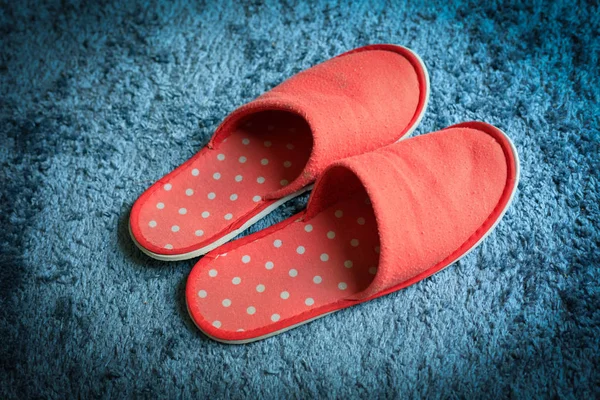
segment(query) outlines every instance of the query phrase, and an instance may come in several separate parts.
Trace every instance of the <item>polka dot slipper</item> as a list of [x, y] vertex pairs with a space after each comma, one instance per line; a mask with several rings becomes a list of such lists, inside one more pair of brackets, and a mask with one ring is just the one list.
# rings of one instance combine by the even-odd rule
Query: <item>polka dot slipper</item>
[[187, 282], [186, 297], [189, 312], [196, 325], [211, 338], [228, 343], [244, 343], [269, 337], [332, 312], [364, 302], [409, 286], [452, 264], [469, 252], [487, 236], [501, 219], [516, 190], [519, 173], [518, 154], [509, 139], [499, 130], [488, 124], [474, 122], [458, 125], [334, 163], [326, 169], [318, 180], [305, 211], [276, 225], [228, 244], [204, 257], [193, 269]]
[[207, 146], [180, 167], [161, 179], [140, 196], [133, 206], [130, 218], [130, 231], [135, 243], [147, 254], [160, 260], [181, 260], [201, 255], [227, 242], [286, 201], [306, 191], [328, 164], [346, 157], [370, 151], [395, 142], [407, 136], [414, 130], [424, 113], [429, 93], [427, 72], [419, 57], [406, 48], [390, 45], [374, 45], [353, 50], [300, 73], [253, 101], [234, 111], [219, 126]]

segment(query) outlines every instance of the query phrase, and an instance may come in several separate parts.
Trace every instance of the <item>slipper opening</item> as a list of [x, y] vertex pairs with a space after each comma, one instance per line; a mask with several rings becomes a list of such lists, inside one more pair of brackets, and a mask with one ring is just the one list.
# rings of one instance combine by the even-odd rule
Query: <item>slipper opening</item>
[[[268, 198], [269, 194], [284, 188], [299, 177], [306, 167], [313, 149], [313, 138], [310, 126], [305, 119], [299, 115], [289, 111], [275, 110], [264, 110], [255, 112], [238, 119], [229, 125], [228, 134], [221, 133], [213, 145], [214, 149], [228, 148], [233, 147], [232, 152], [241, 154], [238, 158], [240, 164], [245, 164], [249, 156], [242, 154], [245, 146], [250, 151], [269, 176], [264, 176], [263, 198]], [[263, 180], [258, 175], [256, 179]]]
[[[337, 225], [342, 225], [343, 235], [350, 246], [342, 246], [342, 258], [347, 259], [351, 258], [352, 270], [355, 274], [347, 274], [346, 279], [352, 281], [352, 287], [357, 290], [347, 292], [346, 298], [352, 298], [370, 286], [378, 270], [380, 249], [379, 232], [377, 221], [371, 201], [363, 183], [352, 170], [343, 165], [335, 165], [326, 170], [316, 186], [311, 197], [304, 220], [308, 222], [313, 218], [324, 219], [330, 225], [336, 225], [334, 219], [338, 219]], [[355, 247], [359, 252], [354, 251]]]
[[194, 270], [188, 283], [188, 305], [195, 321], [201, 329], [214, 337], [225, 338], [248, 339], [304, 322], [308, 315], [317, 316], [328, 312], [341, 302], [354, 297], [370, 286], [377, 273], [379, 258], [379, 240], [374, 212], [365, 190], [356, 176], [346, 168], [336, 168], [327, 174], [326, 180], [334, 179], [327, 198], [327, 203], [319, 204], [320, 211], [309, 218], [301, 218], [254, 241], [232, 249], [216, 258], [208, 260]]

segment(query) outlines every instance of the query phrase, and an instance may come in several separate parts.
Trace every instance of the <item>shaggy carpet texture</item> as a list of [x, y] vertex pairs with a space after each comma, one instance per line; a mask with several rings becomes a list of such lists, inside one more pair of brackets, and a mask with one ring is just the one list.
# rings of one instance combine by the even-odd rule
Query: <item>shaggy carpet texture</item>
[[[382, 398], [386, 397], [445, 398], [591, 398], [600, 396], [600, 208], [599, 8], [597, 2], [352, 2], [254, 1], [245, 3], [164, 1], [3, 1], [0, 10], [0, 398], [192, 398]], [[407, 45], [421, 55], [429, 69], [432, 87], [430, 106], [416, 135], [468, 120], [484, 120], [501, 128], [514, 140], [522, 161], [521, 181], [514, 203], [499, 226], [485, 242], [457, 264], [409, 288], [362, 305], [344, 310], [270, 339], [247, 345], [223, 345], [204, 337], [188, 318], [184, 297], [185, 281], [194, 261], [168, 263], [151, 260], [134, 247], [127, 230], [128, 213], [135, 199], [152, 183], [197, 152], [226, 114], [297, 72], [356, 46], [384, 42]], [[286, 204], [250, 230], [260, 230], [304, 208], [307, 195]]]

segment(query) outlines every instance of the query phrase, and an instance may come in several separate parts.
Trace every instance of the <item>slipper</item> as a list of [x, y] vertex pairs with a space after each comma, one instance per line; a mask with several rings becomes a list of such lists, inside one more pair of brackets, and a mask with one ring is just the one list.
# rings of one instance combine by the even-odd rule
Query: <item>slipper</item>
[[228, 244], [202, 258], [191, 271], [186, 288], [186, 300], [190, 316], [201, 331], [213, 339], [228, 343], [244, 343], [266, 338], [335, 311], [368, 301], [411, 285], [443, 269], [467, 254], [489, 234], [500, 220], [512, 200], [518, 183], [519, 165], [516, 150], [507, 136], [497, 128], [481, 122], [471, 122], [458, 125], [334, 163], [326, 169], [317, 181], [306, 210], [276, 225]]
[[130, 217], [130, 230], [133, 240], [144, 253], [161, 260], [181, 260], [201, 255], [227, 242], [285, 202], [311, 188], [311, 184], [330, 163], [343, 158], [371, 151], [406, 137], [415, 129], [423, 115], [429, 97], [429, 83], [426, 69], [419, 57], [407, 48], [391, 45], [373, 45], [353, 50], [300, 73], [253, 101], [235, 110], [219, 126], [206, 147], [181, 166], [158, 181], [139, 197], [132, 209]]

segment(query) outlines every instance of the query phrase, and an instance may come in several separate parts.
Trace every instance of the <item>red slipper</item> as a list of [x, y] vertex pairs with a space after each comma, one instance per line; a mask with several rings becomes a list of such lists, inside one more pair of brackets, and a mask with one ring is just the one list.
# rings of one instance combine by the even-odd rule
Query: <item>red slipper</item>
[[481, 122], [472, 122], [458, 125], [334, 163], [318, 179], [306, 210], [276, 225], [228, 244], [202, 258], [192, 270], [187, 283], [186, 296], [189, 313], [199, 329], [214, 339], [229, 343], [243, 343], [265, 338], [307, 322], [331, 312], [364, 302], [411, 285], [450, 265], [468, 253], [490, 233], [503, 216], [516, 190], [519, 173], [518, 155], [510, 140], [497, 128]]
[[346, 157], [370, 151], [395, 142], [409, 135], [416, 127], [424, 113], [429, 93], [427, 71], [418, 56], [406, 48], [390, 45], [374, 45], [353, 50], [300, 73], [229, 115], [217, 129], [207, 146], [181, 166], [161, 179], [140, 196], [131, 210], [130, 230], [135, 243], [147, 254], [160, 260], [181, 260], [201, 255], [227, 242], [286, 201], [306, 191], [328, 164]]

